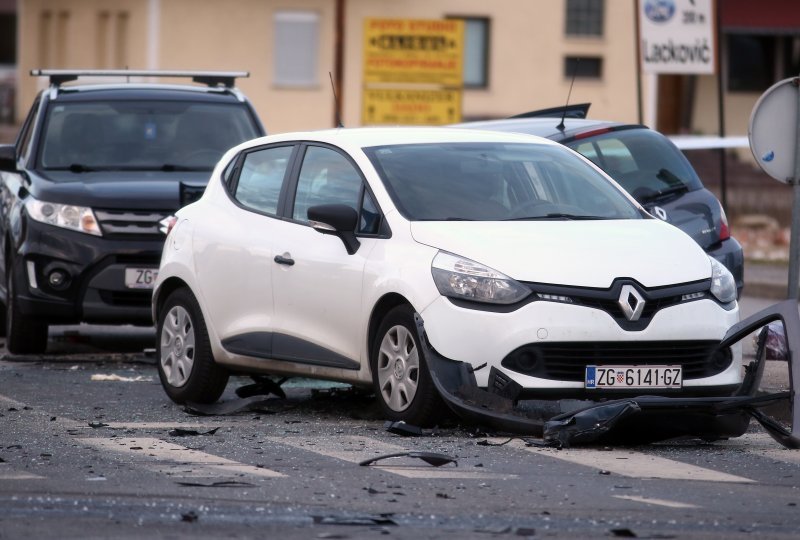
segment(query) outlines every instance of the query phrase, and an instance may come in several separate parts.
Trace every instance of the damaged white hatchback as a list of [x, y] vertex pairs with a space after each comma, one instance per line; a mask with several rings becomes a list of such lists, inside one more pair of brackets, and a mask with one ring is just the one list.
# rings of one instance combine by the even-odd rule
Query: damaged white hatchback
[[388, 419], [430, 426], [445, 408], [425, 356], [434, 355], [470, 372], [479, 388], [514, 398], [570, 398], [603, 399], [634, 395], [716, 396], [734, 393], [742, 381], [741, 347], [717, 348], [727, 330], [739, 320], [735, 283], [730, 273], [681, 230], [652, 217], [594, 164], [561, 145], [532, 136], [437, 128], [365, 128], [276, 135], [250, 141], [229, 150], [217, 166], [202, 199], [180, 210], [170, 226], [153, 297], [153, 314], [157, 322], [159, 374], [168, 396], [177, 402], [215, 402], [221, 395], [231, 373], [313, 377], [373, 388]]

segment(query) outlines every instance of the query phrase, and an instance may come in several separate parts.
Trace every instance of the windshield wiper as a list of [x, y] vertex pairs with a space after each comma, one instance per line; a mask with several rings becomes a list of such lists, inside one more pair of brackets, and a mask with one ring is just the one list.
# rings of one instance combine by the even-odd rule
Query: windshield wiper
[[522, 221], [527, 220], [531, 221], [540, 220], [553, 220], [557, 219], [568, 220], [601, 220], [614, 219], [608, 217], [592, 215], [581, 215], [566, 213], [550, 213], [540, 216], [531, 216], [511, 218], [504, 221]]
[[63, 170], [68, 170], [74, 173], [92, 172], [98, 169], [84, 164], [77, 163], [73, 163], [66, 167], [60, 169]]
[[672, 195], [689, 191], [689, 187], [683, 184], [681, 185], [667, 188], [663, 190], [658, 191], [637, 197], [637, 200], [642, 203], [653, 201], [664, 197]]

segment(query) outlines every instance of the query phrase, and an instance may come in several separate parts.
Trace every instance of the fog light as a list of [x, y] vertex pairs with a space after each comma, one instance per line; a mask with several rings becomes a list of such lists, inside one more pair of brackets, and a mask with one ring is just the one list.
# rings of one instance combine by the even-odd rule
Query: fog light
[[48, 276], [48, 282], [51, 287], [55, 289], [62, 289], [68, 285], [68, 276], [65, 270], [57, 269], [51, 271]]

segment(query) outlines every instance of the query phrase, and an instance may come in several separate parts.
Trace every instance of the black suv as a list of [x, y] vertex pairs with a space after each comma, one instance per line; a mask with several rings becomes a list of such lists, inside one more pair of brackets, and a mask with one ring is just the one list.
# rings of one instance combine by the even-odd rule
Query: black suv
[[[164, 241], [161, 221], [201, 194], [214, 166], [228, 148], [249, 139], [266, 134], [250, 102], [233, 85], [236, 78], [248, 75], [238, 72], [96, 71], [34, 70], [30, 75], [50, 77], [50, 86], [38, 94], [14, 145], [0, 145], [0, 299], [4, 304], [6, 345], [11, 354], [40, 353], [46, 350], [48, 325], [86, 323], [151, 325], [150, 299]], [[64, 85], [81, 77], [189, 77], [200, 85], [119, 83], [115, 84]]]
[[727, 267], [735, 279], [739, 297], [743, 288], [744, 259], [742, 246], [731, 236], [725, 212], [713, 193], [706, 189], [690, 163], [678, 148], [665, 135], [641, 125], [585, 119], [590, 103], [540, 110], [505, 119], [470, 122], [456, 125], [464, 128], [523, 133], [544, 137], [563, 144], [588, 158], [615, 180], [653, 215], [678, 227], [688, 234], [711, 256]]

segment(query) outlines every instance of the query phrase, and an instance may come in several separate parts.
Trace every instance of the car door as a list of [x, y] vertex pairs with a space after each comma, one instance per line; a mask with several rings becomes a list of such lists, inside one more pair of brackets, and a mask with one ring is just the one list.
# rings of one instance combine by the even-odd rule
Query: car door
[[269, 355], [269, 341], [274, 321], [272, 286], [273, 258], [273, 244], [276, 233], [275, 226], [281, 222], [277, 216], [285, 177], [293, 158], [294, 144], [256, 148], [241, 155], [231, 170], [227, 188], [230, 198], [206, 203], [212, 206], [203, 209], [203, 219], [195, 219], [194, 251], [197, 270], [198, 289], [203, 294], [208, 316], [226, 348], [234, 352], [243, 352], [241, 345], [254, 352], [263, 349], [265, 357]]
[[[292, 195], [288, 199], [286, 214], [291, 218], [280, 223], [275, 231], [274, 243], [276, 259], [273, 274], [275, 313], [275, 334], [273, 345], [276, 357], [308, 364], [359, 370], [366, 305], [362, 305], [363, 270], [370, 251], [380, 239], [381, 222], [380, 213], [357, 167], [344, 153], [330, 147], [306, 145]], [[361, 245], [354, 255], [349, 255], [343, 243], [337, 236], [320, 234], [308, 224], [307, 208], [320, 204], [343, 204], [353, 207], [360, 215], [358, 234]]]

